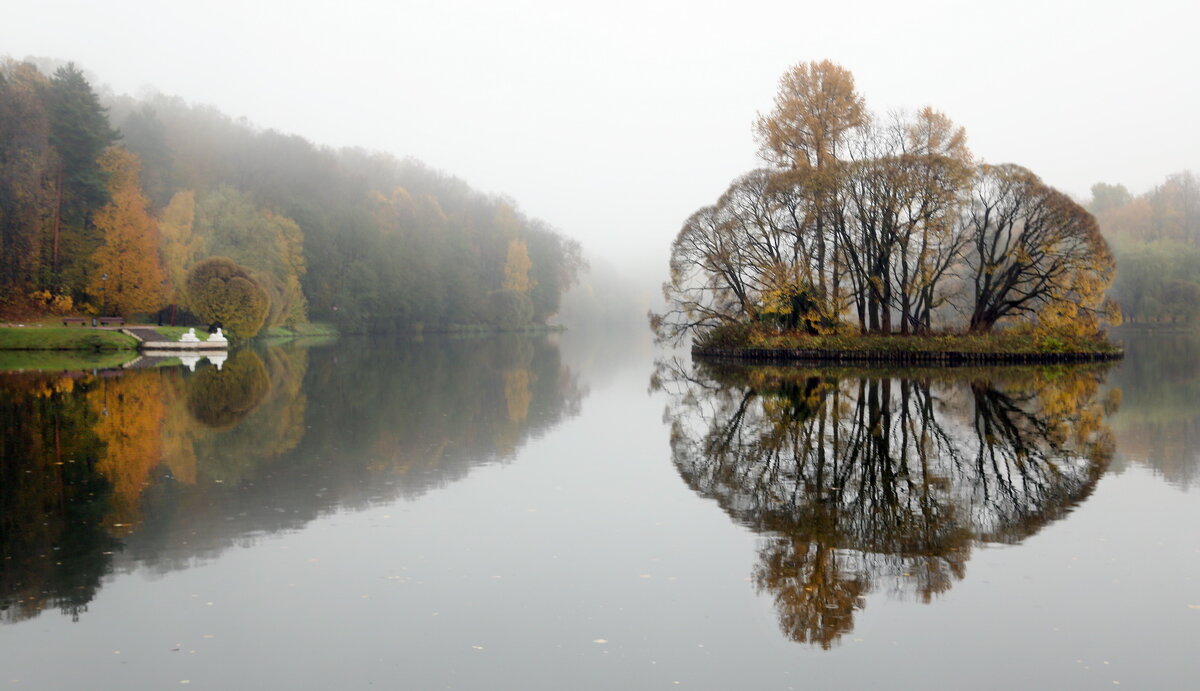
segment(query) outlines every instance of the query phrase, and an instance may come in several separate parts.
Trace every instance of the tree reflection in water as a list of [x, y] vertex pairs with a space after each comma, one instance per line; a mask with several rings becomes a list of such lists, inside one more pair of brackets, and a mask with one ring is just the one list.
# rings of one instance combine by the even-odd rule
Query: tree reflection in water
[[114, 483], [98, 471], [104, 446], [96, 430], [104, 415], [93, 403], [101, 390], [101, 383], [94, 377], [82, 378], [40, 374], [0, 374], [0, 623], [24, 620], [51, 606], [76, 620], [85, 610], [111, 565], [111, 556], [119, 543], [104, 526], [103, 519], [111, 510]]
[[460, 480], [482, 464], [513, 459], [521, 445], [579, 412], [585, 391], [550, 338], [508, 335], [481, 339], [433, 339], [410, 342], [351, 339], [311, 350], [298, 345], [235, 351], [220, 370], [207, 363], [194, 373], [178, 367], [76, 374], [0, 373], [0, 623], [22, 621], [54, 606], [74, 618], [83, 613], [109, 573], [144, 568], [159, 572], [187, 567], [262, 534], [297, 529], [325, 513], [414, 497]]
[[1015, 543], [1035, 533], [1087, 497], [1111, 460], [1114, 444], [1104, 418], [1115, 408], [1120, 392], [1103, 392], [1103, 367], [922, 370], [828, 370], [700, 364], [691, 369], [674, 361], [659, 364], [651, 386], [667, 392], [673, 460], [684, 480], [699, 494], [715, 499], [733, 519], [764, 535], [753, 577], [757, 589], [774, 597], [782, 631], [793, 640], [829, 648], [854, 627], [854, 613], [865, 605], [865, 595], [878, 589], [927, 602], [964, 576], [972, 545], [978, 541]]

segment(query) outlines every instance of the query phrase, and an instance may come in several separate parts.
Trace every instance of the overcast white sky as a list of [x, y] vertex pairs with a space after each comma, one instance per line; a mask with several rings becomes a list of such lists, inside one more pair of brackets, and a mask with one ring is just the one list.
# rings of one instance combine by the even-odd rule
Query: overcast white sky
[[527, 213], [548, 221], [604, 256], [620, 259], [665, 258], [669, 242], [689, 213], [715, 199], [733, 177], [757, 165], [751, 125], [758, 111], [769, 110], [780, 73], [796, 62], [828, 58], [850, 69], [873, 111], [932, 105], [966, 127], [974, 153], [988, 161], [1022, 163], [1060, 189], [1084, 198], [1095, 181], [1120, 182], [1139, 193], [1182, 168], [1200, 169], [1200, 4], [1189, 2], [800, 2], [727, 1], [570, 3], [562, 0], [269, 2], [92, 0], [7, 2], [0, 19], [0, 54], [72, 59], [118, 93], [152, 88], [324, 144], [359, 146], [415, 156], [486, 191], [511, 195]]

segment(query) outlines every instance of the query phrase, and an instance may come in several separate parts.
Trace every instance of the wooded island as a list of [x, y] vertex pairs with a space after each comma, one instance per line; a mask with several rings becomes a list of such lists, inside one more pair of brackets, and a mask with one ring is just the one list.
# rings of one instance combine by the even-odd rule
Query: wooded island
[[897, 354], [970, 353], [981, 361], [991, 356], [1117, 357], [1120, 351], [1108, 343], [1101, 326], [1120, 323], [1120, 310], [1106, 295], [1116, 264], [1092, 214], [1018, 164], [993, 165], [976, 160], [967, 146], [965, 130], [929, 106], [913, 114], [870, 115], [849, 71], [828, 61], [797, 65], [783, 76], [773, 111], [757, 118], [756, 133], [765, 167], [738, 177], [716, 203], [698, 210], [684, 224], [671, 247], [671, 280], [664, 287], [669, 309], [650, 318], [660, 340], [693, 334], [697, 352], [733, 355], [746, 351], [792, 357], [788, 352]]

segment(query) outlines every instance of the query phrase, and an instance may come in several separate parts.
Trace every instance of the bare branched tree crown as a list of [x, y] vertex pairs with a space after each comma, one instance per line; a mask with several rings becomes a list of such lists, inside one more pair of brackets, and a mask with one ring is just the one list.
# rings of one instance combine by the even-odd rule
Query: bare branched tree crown
[[987, 331], [1002, 323], [1018, 322], [1080, 333], [1092, 333], [1117, 310], [1104, 298], [1116, 264], [1088, 211], [1017, 165], [992, 166], [973, 159], [964, 128], [930, 106], [911, 114], [870, 115], [849, 71], [829, 61], [798, 64], [783, 75], [772, 112], [758, 117], [755, 128], [762, 158], [769, 166], [738, 176], [715, 204], [700, 209], [686, 221], [672, 244], [670, 281], [663, 288], [670, 308], [651, 319], [660, 338], [669, 339], [723, 325], [740, 324], [817, 333], [857, 328], [860, 333], [894, 334], [927, 333], [939, 327]]

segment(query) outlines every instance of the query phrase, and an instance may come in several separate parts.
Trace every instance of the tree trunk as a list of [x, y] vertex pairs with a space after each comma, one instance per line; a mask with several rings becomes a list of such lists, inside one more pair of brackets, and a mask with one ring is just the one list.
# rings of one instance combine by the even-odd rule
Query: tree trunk
[[60, 161], [58, 168], [56, 179], [56, 199], [54, 212], [52, 250], [52, 264], [51, 262], [52, 275], [57, 279], [58, 269], [59, 241], [61, 222], [62, 191], [63, 177], [62, 165]]

